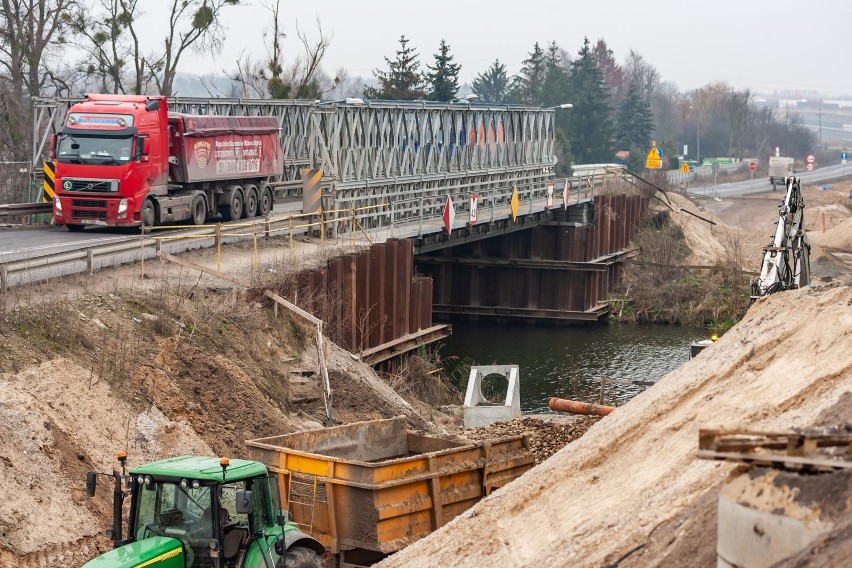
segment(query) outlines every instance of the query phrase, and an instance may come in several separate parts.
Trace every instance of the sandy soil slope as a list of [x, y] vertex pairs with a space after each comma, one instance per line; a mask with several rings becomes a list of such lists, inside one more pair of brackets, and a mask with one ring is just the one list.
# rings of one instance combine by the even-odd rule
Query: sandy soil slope
[[[596, 424], [585, 435], [527, 474], [489, 497], [436, 533], [381, 563], [382, 567], [451, 566], [579, 566], [630, 565], [715, 566], [715, 498], [717, 489], [735, 465], [696, 459], [699, 427], [755, 427], [765, 429], [782, 429], [813, 424], [822, 411], [835, 405], [852, 386], [852, 287], [835, 285], [787, 292], [762, 299], [751, 308], [745, 319], [699, 356]], [[642, 556], [646, 549], [656, 553]]]

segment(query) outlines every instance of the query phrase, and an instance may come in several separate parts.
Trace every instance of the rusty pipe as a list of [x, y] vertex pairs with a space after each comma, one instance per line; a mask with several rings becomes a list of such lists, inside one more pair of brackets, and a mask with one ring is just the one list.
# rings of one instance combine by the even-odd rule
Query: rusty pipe
[[586, 415], [605, 416], [615, 410], [615, 407], [604, 405], [600, 405], [553, 397], [549, 399], [549, 407], [552, 411]]

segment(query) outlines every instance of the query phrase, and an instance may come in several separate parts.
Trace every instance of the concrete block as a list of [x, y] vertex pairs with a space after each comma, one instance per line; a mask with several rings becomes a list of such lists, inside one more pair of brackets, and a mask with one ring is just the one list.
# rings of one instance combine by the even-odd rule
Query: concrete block
[[[487, 426], [495, 422], [506, 421], [521, 416], [520, 403], [520, 390], [519, 369], [517, 365], [494, 365], [490, 366], [472, 366], [468, 382], [464, 404], [464, 428], [473, 428]], [[502, 404], [489, 401], [482, 395], [481, 386], [484, 378], [494, 374], [506, 377], [508, 384], [505, 400]]]

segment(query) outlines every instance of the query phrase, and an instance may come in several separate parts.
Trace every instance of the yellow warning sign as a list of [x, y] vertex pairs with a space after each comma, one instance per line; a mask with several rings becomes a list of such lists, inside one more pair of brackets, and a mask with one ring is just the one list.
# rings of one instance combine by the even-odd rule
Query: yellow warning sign
[[661, 169], [662, 165], [662, 160], [659, 152], [655, 144], [647, 155], [645, 168], [650, 169]]
[[303, 168], [302, 173], [303, 213], [318, 213], [322, 206], [322, 188], [321, 184], [322, 178], [322, 169], [317, 169]]
[[519, 198], [518, 189], [515, 185], [511, 200], [511, 210], [513, 221], [514, 222], [516, 221], [518, 212], [519, 204]]
[[690, 171], [689, 165], [685, 162], [680, 166], [679, 171], [680, 172], [685, 173], [689, 173]]
[[55, 163], [50, 161], [45, 161], [43, 164], [43, 183], [42, 202], [52, 202], [55, 195]]

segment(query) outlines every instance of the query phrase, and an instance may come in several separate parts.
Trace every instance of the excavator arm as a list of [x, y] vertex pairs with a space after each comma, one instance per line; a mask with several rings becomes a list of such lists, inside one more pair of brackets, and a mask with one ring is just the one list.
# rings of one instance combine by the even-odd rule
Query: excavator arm
[[752, 281], [752, 300], [779, 291], [798, 288], [808, 285], [810, 281], [809, 259], [810, 249], [804, 228], [804, 203], [799, 176], [789, 176], [785, 178], [786, 194], [779, 208], [779, 215], [773, 240], [764, 250], [764, 255], [759, 278]]

